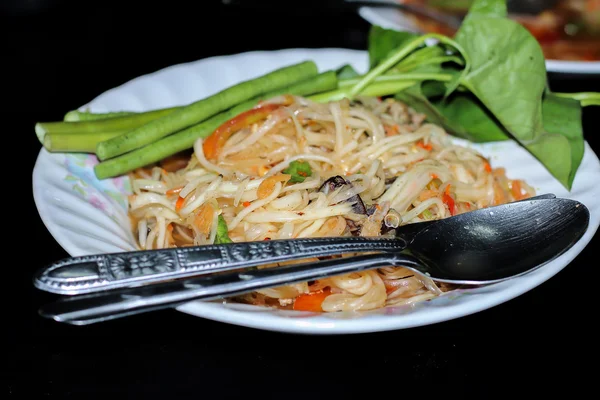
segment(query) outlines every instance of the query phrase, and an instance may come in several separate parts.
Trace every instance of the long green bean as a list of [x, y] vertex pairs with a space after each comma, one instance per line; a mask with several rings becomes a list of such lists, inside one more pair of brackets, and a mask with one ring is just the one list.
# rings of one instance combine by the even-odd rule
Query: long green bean
[[95, 120], [87, 120], [67, 122], [60, 121], [56, 122], [38, 122], [35, 126], [35, 131], [40, 143], [44, 143], [44, 136], [49, 133], [70, 134], [84, 134], [116, 132], [122, 134], [128, 131], [139, 127], [151, 121], [169, 114], [175, 110], [171, 108], [162, 109], [139, 113], [136, 113], [124, 116]]
[[91, 121], [112, 118], [143, 114], [155, 114], [157, 117], [168, 114], [169, 111], [174, 111], [182, 106], [177, 106], [175, 107], [171, 107], [151, 110], [146, 112], [124, 111], [97, 113], [89, 111], [73, 110], [66, 113], [64, 117], [64, 122], [87, 121]]
[[318, 71], [316, 64], [312, 61], [307, 61], [278, 69], [260, 77], [242, 82], [201, 100], [192, 103], [165, 116], [152, 121], [127, 133], [97, 144], [96, 154], [100, 160], [105, 160], [145, 146], [185, 128], [201, 122], [233, 106], [270, 91], [278, 89], [317, 75]]
[[67, 152], [90, 153], [94, 153], [97, 145], [100, 142], [122, 134], [121, 132], [101, 132], [99, 133], [76, 134], [68, 133], [51, 133], [45, 135], [43, 144], [46, 149], [51, 152]]
[[153, 143], [120, 156], [101, 162], [95, 166], [94, 170], [98, 179], [103, 179], [120, 175], [155, 162], [181, 151], [191, 148], [196, 140], [201, 137], [207, 137], [222, 124], [241, 113], [254, 107], [259, 101], [280, 95], [287, 94], [302, 96], [329, 91], [337, 86], [337, 79], [334, 71], [328, 71], [320, 74], [313, 78], [298, 83], [289, 87], [273, 91], [238, 105], [203, 122], [161, 139]]

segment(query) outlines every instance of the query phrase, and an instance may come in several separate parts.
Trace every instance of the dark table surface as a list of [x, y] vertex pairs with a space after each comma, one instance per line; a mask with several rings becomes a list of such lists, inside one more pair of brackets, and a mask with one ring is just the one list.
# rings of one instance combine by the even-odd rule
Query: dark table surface
[[[283, 2], [271, 9], [227, 8], [213, 1], [190, 3], [173, 0], [152, 7], [149, 2], [131, 1], [76, 2], [71, 0], [26, 2], [3, 1], [0, 31], [3, 39], [4, 97], [10, 104], [4, 107], [5, 138], [19, 138], [17, 147], [11, 139], [4, 144], [19, 156], [8, 154], [7, 179], [11, 179], [5, 209], [17, 231], [3, 238], [7, 251], [27, 246], [20, 263], [3, 266], [11, 280], [2, 282], [9, 290], [8, 315], [1, 325], [9, 334], [2, 358], [6, 365], [0, 395], [24, 395], [83, 398], [110, 395], [157, 398], [224, 398], [257, 395], [268, 398], [326, 398], [368, 394], [399, 397], [414, 389], [426, 396], [467, 395], [482, 399], [502, 388], [512, 390], [518, 383], [538, 392], [561, 387], [577, 392], [594, 383], [593, 368], [586, 365], [596, 347], [597, 293], [592, 274], [594, 253], [600, 244], [597, 236], [569, 266], [545, 283], [514, 300], [473, 315], [434, 325], [406, 330], [347, 336], [304, 336], [261, 331], [206, 320], [173, 311], [162, 311], [85, 327], [67, 326], [38, 317], [37, 308], [55, 297], [32, 288], [31, 277], [36, 269], [67, 255], [48, 232], [39, 217], [30, 190], [31, 174], [40, 146], [32, 131], [36, 121], [60, 120], [65, 112], [86, 103], [101, 93], [135, 77], [174, 64], [243, 51], [304, 47], [337, 47], [365, 49], [369, 24], [352, 11], [300, 2]], [[556, 91], [600, 91], [599, 77], [550, 75], [550, 85]], [[597, 153], [599, 145], [596, 132], [600, 127], [598, 112], [591, 107], [584, 112], [585, 136]], [[14, 177], [12, 170], [15, 165], [23, 176]]]

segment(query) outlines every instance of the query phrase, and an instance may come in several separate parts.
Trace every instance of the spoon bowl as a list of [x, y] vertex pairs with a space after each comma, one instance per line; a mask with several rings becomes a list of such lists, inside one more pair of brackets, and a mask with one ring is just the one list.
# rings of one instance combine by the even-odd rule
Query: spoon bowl
[[589, 223], [589, 210], [582, 203], [569, 199], [541, 199], [526, 200], [466, 213], [449, 218], [430, 223], [411, 238], [399, 231], [399, 237], [409, 241], [406, 251], [416, 257], [421, 264], [420, 272], [429, 274], [434, 280], [452, 283], [471, 284], [489, 283], [530, 271], [533, 266], [540, 266], [557, 257], [577, 242], [585, 232]]

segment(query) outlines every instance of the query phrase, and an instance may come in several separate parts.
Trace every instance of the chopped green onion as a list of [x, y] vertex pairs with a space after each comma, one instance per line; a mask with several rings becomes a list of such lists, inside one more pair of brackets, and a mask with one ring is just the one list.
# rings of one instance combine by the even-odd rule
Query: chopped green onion
[[304, 180], [312, 175], [312, 169], [308, 163], [300, 160], [292, 161], [288, 167], [282, 171], [285, 173], [291, 175], [290, 181], [293, 183], [299, 183], [304, 182]]
[[218, 221], [217, 232], [215, 237], [214, 244], [218, 244], [231, 243], [233, 242], [230, 238], [228, 234], [228, 228], [225, 220], [223, 216], [219, 214], [218, 219]]

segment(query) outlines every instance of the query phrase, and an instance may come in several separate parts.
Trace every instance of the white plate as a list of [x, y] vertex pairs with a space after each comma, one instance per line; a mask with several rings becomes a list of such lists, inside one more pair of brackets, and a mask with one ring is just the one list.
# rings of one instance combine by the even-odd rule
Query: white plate
[[[277, 310], [245, 305], [195, 301], [181, 306], [177, 310], [197, 316], [239, 325], [286, 332], [329, 334], [370, 332], [406, 328], [434, 323], [467, 315], [489, 308], [513, 298], [541, 284], [566, 266], [591, 240], [600, 222], [600, 191], [596, 180], [600, 173], [600, 162], [587, 143], [582, 164], [575, 180], [572, 192], [568, 193], [534, 158], [513, 142], [475, 146], [484, 154], [491, 157], [494, 166], [505, 165], [509, 177], [524, 178], [534, 186], [539, 193], [554, 193], [558, 196], [576, 199], [588, 206], [591, 212], [590, 227], [584, 236], [574, 247], [557, 259], [525, 276], [483, 288], [451, 292], [433, 300], [412, 306], [395, 307], [360, 313], [315, 313]], [[58, 243], [72, 256], [133, 250], [135, 245], [126, 214], [127, 198], [130, 189], [129, 180], [122, 178], [100, 181], [95, 178], [92, 167], [97, 161], [94, 156], [53, 154], [41, 149], [33, 173], [33, 194], [41, 218]], [[149, 75], [143, 76], [104, 93], [85, 106], [96, 112], [127, 110], [139, 111], [188, 103], [216, 92], [239, 81], [258, 76], [276, 68], [309, 59], [314, 60], [321, 71], [350, 63], [363, 73], [367, 65], [367, 52], [339, 49], [291, 49], [271, 52], [254, 52], [210, 58], [187, 64], [173, 66]]]
[[[403, 30], [418, 32], [419, 30], [412, 21], [403, 14], [401, 10], [378, 7], [365, 7], [359, 7], [359, 15], [373, 25], [378, 25], [384, 28], [390, 29]], [[551, 60], [546, 60], [546, 67], [548, 72], [554, 72], [576, 74], [600, 74], [600, 62], [585, 62], [573, 61]]]

